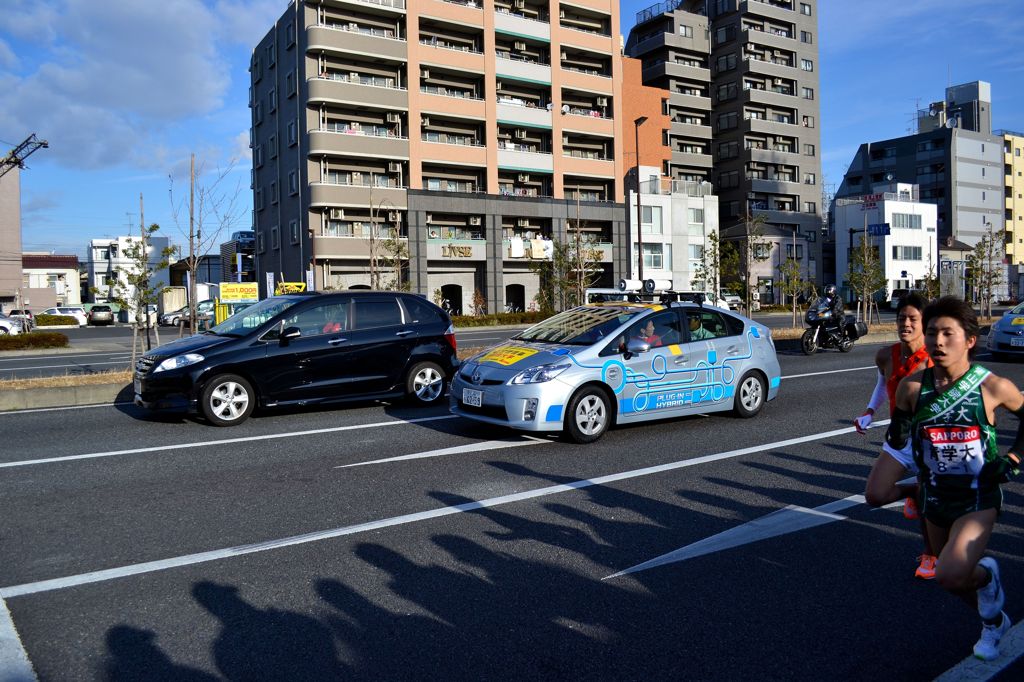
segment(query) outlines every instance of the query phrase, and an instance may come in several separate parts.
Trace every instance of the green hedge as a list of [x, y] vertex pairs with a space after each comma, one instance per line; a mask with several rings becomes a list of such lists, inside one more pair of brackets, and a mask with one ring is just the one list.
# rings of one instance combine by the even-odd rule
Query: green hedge
[[533, 324], [541, 321], [551, 316], [551, 313], [535, 312], [520, 312], [518, 313], [505, 313], [469, 316], [452, 316], [452, 322], [457, 327], [476, 327], [506, 325]]
[[66, 335], [56, 332], [37, 331], [24, 334], [0, 336], [0, 350], [17, 350], [43, 348], [63, 348], [69, 346], [69, 340]]
[[47, 326], [68, 325], [78, 326], [78, 322], [76, 318], [72, 316], [56, 315], [40, 314], [35, 317], [35, 325], [39, 327]]

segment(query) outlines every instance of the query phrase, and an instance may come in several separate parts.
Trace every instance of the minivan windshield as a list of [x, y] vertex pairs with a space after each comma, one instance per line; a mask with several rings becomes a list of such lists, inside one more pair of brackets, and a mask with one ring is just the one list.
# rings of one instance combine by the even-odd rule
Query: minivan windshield
[[519, 341], [528, 341], [554, 343], [572, 345], [591, 345], [613, 334], [617, 329], [637, 316], [650, 310], [646, 307], [600, 305], [602, 306], [583, 306], [559, 313], [527, 329], [513, 338]]
[[221, 323], [211, 327], [209, 331], [218, 335], [229, 336], [242, 336], [254, 330], [282, 312], [306, 299], [289, 297], [269, 297], [229, 317]]

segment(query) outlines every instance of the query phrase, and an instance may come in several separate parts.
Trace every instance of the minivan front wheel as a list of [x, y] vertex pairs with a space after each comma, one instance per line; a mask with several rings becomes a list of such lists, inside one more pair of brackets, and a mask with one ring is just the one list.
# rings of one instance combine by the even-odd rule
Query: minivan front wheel
[[445, 375], [441, 367], [432, 362], [422, 362], [414, 365], [407, 375], [406, 392], [410, 400], [419, 405], [430, 405], [440, 400], [444, 395], [446, 380]]
[[214, 426], [233, 426], [241, 423], [249, 417], [254, 408], [255, 394], [250, 383], [241, 376], [230, 374], [223, 374], [214, 377], [206, 383], [201, 396], [201, 410], [204, 417]]

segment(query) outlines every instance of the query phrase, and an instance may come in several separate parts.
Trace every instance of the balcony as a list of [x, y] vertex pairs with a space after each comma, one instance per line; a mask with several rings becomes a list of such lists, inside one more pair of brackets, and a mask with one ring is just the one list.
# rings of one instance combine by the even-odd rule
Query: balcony
[[762, 104], [768, 106], [781, 107], [790, 109], [801, 105], [793, 99], [796, 96], [791, 89], [780, 85], [772, 85], [767, 87], [754, 87], [744, 88], [742, 92], [741, 102], [746, 103]]
[[643, 69], [643, 78], [645, 82], [665, 77], [692, 81], [700, 83], [710, 83], [711, 79], [710, 70], [706, 68], [692, 66], [688, 64], [664, 60], [650, 65]]
[[550, 129], [552, 125], [552, 110], [528, 105], [525, 101], [515, 97], [499, 96], [497, 107], [497, 118], [499, 122], [525, 124]]
[[752, 15], [776, 19], [785, 22], [792, 22], [795, 17], [795, 9], [793, 2], [779, 3], [770, 3], [763, 0], [742, 0], [739, 4], [739, 11], [741, 15], [748, 13]]
[[408, 139], [391, 134], [381, 127], [368, 127], [356, 130], [342, 126], [338, 126], [333, 129], [312, 130], [309, 134], [309, 154], [314, 155], [326, 154], [345, 155], [375, 156], [391, 158], [409, 158], [409, 146]]
[[710, 97], [680, 93], [673, 90], [670, 94], [669, 101], [671, 105], [698, 111], [710, 112], [712, 107], [711, 99]]
[[408, 110], [408, 95], [406, 89], [396, 86], [396, 80], [391, 78], [353, 76], [349, 74], [329, 74], [324, 77], [310, 78], [307, 83], [310, 101], [328, 102], [354, 104], [360, 106], [372, 106], [387, 109]]
[[791, 181], [756, 178], [749, 178], [751, 191], [768, 194], [786, 194], [790, 195], [800, 193], [803, 189], [804, 185], [795, 180]]
[[494, 24], [496, 33], [524, 36], [541, 40], [545, 42], [550, 42], [551, 32], [549, 23], [528, 18], [524, 16], [498, 10], [494, 15]]
[[705, 154], [677, 151], [672, 151], [670, 162], [674, 165], [679, 166], [684, 166], [706, 168], [712, 168], [712, 156], [709, 154]]
[[711, 139], [712, 135], [712, 130], [711, 126], [707, 125], [696, 124], [673, 121], [670, 124], [669, 132], [672, 137], [686, 137], [705, 140]]
[[801, 127], [797, 124], [789, 122], [785, 122], [751, 117], [744, 120], [740, 129], [747, 132], [770, 134], [774, 135], [783, 134], [791, 136], [797, 134], [797, 130]]
[[507, 142], [502, 145], [499, 141], [498, 156], [498, 162], [499, 168], [531, 172], [535, 171], [549, 173], [553, 172], [553, 155], [549, 152], [528, 151], [525, 146]]
[[318, 25], [307, 28], [308, 50], [312, 50], [339, 53], [357, 53], [381, 56], [403, 62], [407, 60], [407, 48], [406, 41], [395, 37], [393, 31], [375, 28], [350, 28], [353, 24], [337, 25], [339, 26]]
[[749, 147], [747, 148], [751, 161], [766, 163], [779, 163], [794, 164], [799, 157], [799, 153], [792, 151], [787, 151], [777, 148], [770, 148]]
[[386, 198], [396, 210], [407, 209], [407, 196], [405, 187], [362, 184], [345, 184], [326, 182], [312, 182], [310, 186], [310, 207], [351, 206], [368, 206], [372, 194], [373, 201], [378, 202]]
[[370, 7], [382, 9], [392, 13], [404, 15], [406, 8], [406, 0], [333, 0], [334, 4], [346, 5], [352, 7], [364, 9]]
[[550, 65], [531, 62], [525, 60], [498, 56], [495, 61], [498, 80], [506, 77], [513, 80], [519, 80], [546, 85], [551, 85], [551, 69]]
[[741, 31], [741, 36], [748, 41], [758, 45], [773, 48], [784, 49], [788, 51], [794, 50], [796, 45], [795, 41], [795, 37], [792, 33], [776, 29], [769, 28], [762, 30], [747, 28]]

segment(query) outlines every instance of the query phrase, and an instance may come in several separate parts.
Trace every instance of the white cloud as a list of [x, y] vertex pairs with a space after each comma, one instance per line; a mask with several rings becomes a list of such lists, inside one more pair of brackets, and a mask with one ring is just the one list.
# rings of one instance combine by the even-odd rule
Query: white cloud
[[252, 151], [249, 145], [249, 131], [246, 130], [239, 133], [235, 138], [235, 145], [232, 157], [238, 159], [239, 164], [249, 166], [252, 158]]
[[45, 11], [36, 4], [14, 0], [14, 11], [6, 7], [0, 26], [15, 36], [24, 35], [34, 27], [48, 37], [42, 45], [35, 42], [31, 54], [22, 55], [23, 64], [33, 59], [31, 72], [15, 74], [0, 55], [0, 81], [6, 84], [5, 106], [0, 112], [0, 130], [39, 134], [50, 141], [52, 157], [64, 165], [85, 169], [132, 163], [151, 168], [157, 152], [172, 129], [194, 118], [209, 115], [222, 107], [230, 82], [232, 64], [220, 49], [218, 17], [200, 0], [161, 0], [155, 3], [130, 0], [66, 0], [50, 3], [52, 11]]
[[18, 67], [19, 62], [17, 57], [8, 43], [1, 39], [0, 40], [0, 68], [5, 69], [14, 69]]

